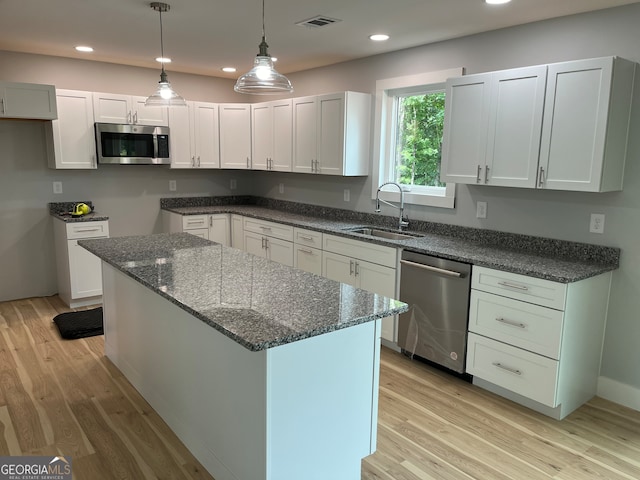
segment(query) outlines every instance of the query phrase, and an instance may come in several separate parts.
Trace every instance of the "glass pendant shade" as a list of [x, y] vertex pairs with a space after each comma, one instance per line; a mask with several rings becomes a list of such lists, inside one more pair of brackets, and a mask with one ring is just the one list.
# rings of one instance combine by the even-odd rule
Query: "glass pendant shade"
[[187, 104], [184, 98], [178, 94], [173, 90], [165, 72], [163, 68], [160, 77], [160, 82], [158, 82], [158, 87], [157, 91], [146, 99], [145, 106], [156, 106], [160, 107], [181, 106], [186, 106]]
[[260, 55], [256, 56], [254, 60], [254, 66], [250, 71], [238, 78], [234, 90], [239, 93], [256, 94], [268, 94], [291, 93], [293, 90], [291, 83], [286, 77], [275, 70], [271, 57], [267, 54], [266, 56]]

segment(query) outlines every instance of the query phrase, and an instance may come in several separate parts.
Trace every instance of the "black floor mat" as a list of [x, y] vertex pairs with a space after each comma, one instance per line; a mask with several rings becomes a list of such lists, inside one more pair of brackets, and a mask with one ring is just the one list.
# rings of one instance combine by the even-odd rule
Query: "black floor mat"
[[93, 309], [81, 311], [62, 313], [53, 318], [53, 320], [57, 326], [62, 338], [69, 339], [76, 339], [99, 335], [103, 335], [103, 310], [101, 306]]

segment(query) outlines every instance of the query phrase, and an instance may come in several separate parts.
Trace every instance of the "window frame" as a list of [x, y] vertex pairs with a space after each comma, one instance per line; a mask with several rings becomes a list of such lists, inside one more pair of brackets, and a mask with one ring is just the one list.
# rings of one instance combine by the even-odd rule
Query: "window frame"
[[[396, 97], [422, 93], [430, 91], [443, 91], [447, 78], [463, 76], [463, 67], [451, 69], [404, 76], [378, 80], [376, 83], [373, 168], [372, 199], [376, 198], [378, 186], [386, 182], [396, 180], [389, 175], [395, 168], [395, 154], [394, 150], [395, 142]], [[441, 188], [415, 186], [410, 190], [404, 190], [404, 201], [408, 204], [449, 208], [455, 208], [455, 183], [447, 182], [443, 196]], [[395, 187], [384, 187], [380, 194], [380, 198], [389, 201], [400, 201], [400, 194]]]

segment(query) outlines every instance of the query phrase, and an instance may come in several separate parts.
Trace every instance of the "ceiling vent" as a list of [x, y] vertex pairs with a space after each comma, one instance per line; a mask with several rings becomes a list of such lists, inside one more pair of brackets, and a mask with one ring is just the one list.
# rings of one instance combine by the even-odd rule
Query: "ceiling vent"
[[326, 26], [335, 23], [340, 22], [341, 20], [328, 17], [326, 16], [319, 15], [296, 23], [296, 25], [317, 28]]

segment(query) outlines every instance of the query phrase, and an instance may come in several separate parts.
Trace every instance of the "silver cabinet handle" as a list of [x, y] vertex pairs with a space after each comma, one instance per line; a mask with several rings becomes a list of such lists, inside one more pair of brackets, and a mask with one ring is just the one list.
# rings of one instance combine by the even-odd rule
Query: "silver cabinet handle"
[[313, 241], [313, 237], [306, 235], [300, 234], [302, 235], [298, 235], [298, 238], [304, 240]]
[[484, 183], [486, 184], [488, 183], [488, 179], [489, 167], [487, 166], [485, 166]]
[[268, 244], [269, 239], [265, 237], [264, 240], [265, 248], [264, 246], [265, 250], [267, 250], [269, 249], [269, 242]]
[[192, 156], [191, 159], [192, 167], [196, 167], [195, 156]]
[[264, 249], [265, 249], [265, 238], [263, 237], [261, 237], [261, 248]]
[[203, 225], [206, 223], [202, 220], [187, 220], [187, 225]]
[[199, 156], [197, 156], [197, 166], [200, 167], [201, 165], [201, 157]]
[[312, 255], [313, 253], [313, 251], [309, 249], [299, 248], [298, 247], [298, 251], [302, 253], [309, 254], [307, 255]]
[[74, 229], [74, 232], [77, 233], [82, 233], [100, 231], [101, 229], [99, 228], [86, 228], [82, 229]]
[[354, 274], [354, 261], [352, 260], [350, 260], [350, 276]]
[[261, 229], [265, 231], [272, 231], [272, 228], [267, 226], [260, 226], [260, 230]]
[[492, 365], [503, 370], [507, 371], [516, 375], [522, 375], [522, 373], [520, 370], [510, 367], [504, 365], [499, 362], [493, 362]]
[[501, 317], [497, 317], [495, 320], [498, 322], [511, 326], [517, 327], [519, 328], [526, 329], [527, 325], [523, 323], [510, 320]]
[[2, 108], [2, 112], [0, 113], [4, 114], [5, 113], [5, 109], [4, 98], [0, 98], [0, 104]]
[[544, 175], [545, 175], [544, 167], [540, 166], [539, 169], [538, 185], [539, 187], [543, 186], [543, 185], [545, 181]]
[[133, 123], [136, 124], [138, 123], [138, 115], [137, 111], [136, 111], [133, 116]]
[[210, 215], [209, 220], [209, 226], [212, 227], [213, 225], [212, 217]]
[[127, 123], [132, 123], [132, 114], [130, 110], [127, 115]]
[[503, 286], [509, 288], [513, 288], [524, 291], [528, 291], [529, 287], [522, 285], [515, 284], [508, 282], [504, 281], [500, 281], [499, 283], [498, 281], [498, 285]]
[[250, 158], [248, 157], [246, 157], [247, 165], [247, 169], [251, 168], [250, 167]]
[[477, 172], [476, 183], [480, 183], [481, 179], [480, 180], [481, 168], [482, 168], [481, 165], [478, 165], [477, 168]]
[[400, 260], [400, 263], [405, 265], [422, 269], [452, 277], [458, 277], [456, 278], [462, 277], [463, 273], [439, 268], [428, 265], [421, 264], [405, 260]]
[[359, 264], [358, 262], [354, 262], [355, 264], [355, 276], [358, 276], [359, 274]]

